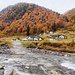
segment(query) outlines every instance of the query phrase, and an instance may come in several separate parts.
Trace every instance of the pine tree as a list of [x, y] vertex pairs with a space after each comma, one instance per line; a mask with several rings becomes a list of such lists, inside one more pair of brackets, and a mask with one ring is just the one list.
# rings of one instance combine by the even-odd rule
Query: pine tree
[[29, 34], [30, 30], [30, 28], [28, 24], [27, 27], [27, 36], [31, 35]]
[[56, 27], [55, 21], [52, 27], [52, 31], [55, 32], [57, 29], [57, 25]]

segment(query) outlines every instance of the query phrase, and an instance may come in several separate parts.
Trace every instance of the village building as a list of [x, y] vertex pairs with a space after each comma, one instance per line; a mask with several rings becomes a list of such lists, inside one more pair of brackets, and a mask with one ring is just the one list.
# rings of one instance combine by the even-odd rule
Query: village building
[[41, 41], [43, 39], [39, 36], [30, 36], [27, 38], [23, 38], [22, 41]]
[[47, 37], [51, 40], [63, 39], [65, 39], [65, 36], [61, 34], [56, 34], [58, 35], [51, 35]]

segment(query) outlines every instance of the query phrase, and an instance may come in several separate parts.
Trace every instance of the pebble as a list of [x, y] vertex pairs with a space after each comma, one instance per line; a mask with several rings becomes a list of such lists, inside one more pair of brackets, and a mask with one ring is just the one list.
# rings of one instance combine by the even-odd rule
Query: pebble
[[0, 65], [0, 69], [4, 69], [4, 66], [2, 65]]
[[13, 71], [11, 68], [10, 69], [6, 69], [4, 72], [4, 75], [12, 75]]

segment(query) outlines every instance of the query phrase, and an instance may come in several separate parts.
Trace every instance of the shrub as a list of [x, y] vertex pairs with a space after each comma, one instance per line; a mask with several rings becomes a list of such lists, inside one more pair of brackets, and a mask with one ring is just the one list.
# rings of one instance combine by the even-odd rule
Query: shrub
[[45, 46], [44, 48], [48, 50], [51, 50], [52, 49], [51, 46]]
[[28, 46], [28, 42], [21, 42], [21, 43], [23, 47], [27, 47]]
[[51, 41], [49, 39], [46, 39], [42, 40], [42, 41], [38, 43], [38, 47], [41, 48], [46, 44], [49, 44], [47, 43]]
[[10, 46], [8, 47], [13, 46], [13, 44], [11, 40], [9, 41], [4, 40], [0, 40], [0, 47], [1, 45]]
[[51, 43], [53, 47], [59, 47], [63, 44], [59, 43], [53, 42], [55, 43]]
[[71, 43], [63, 42], [59, 43], [61, 42], [51, 42], [47, 40], [44, 40], [38, 43], [38, 48], [43, 49], [51, 50], [56, 51], [71, 52], [75, 52], [75, 43], [69, 42]]
[[72, 41], [73, 45], [75, 42], [75, 40], [73, 38]]
[[36, 48], [36, 46], [37, 46], [35, 42], [22, 42], [22, 46], [28, 48]]
[[8, 46], [13, 46], [13, 44], [11, 40], [7, 42], [6, 42]]
[[20, 39], [19, 35], [16, 39], [20, 40]]
[[32, 42], [29, 42], [27, 46], [27, 47], [32, 48], [36, 48], [36, 43]]

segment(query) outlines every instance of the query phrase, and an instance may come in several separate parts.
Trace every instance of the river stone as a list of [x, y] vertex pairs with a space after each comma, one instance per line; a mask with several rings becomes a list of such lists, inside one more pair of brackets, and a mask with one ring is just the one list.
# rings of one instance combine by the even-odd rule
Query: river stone
[[18, 74], [17, 74], [15, 70], [14, 70], [12, 75], [20, 75]]
[[59, 71], [55, 70], [51, 70], [51, 75], [65, 75], [62, 71], [58, 70]]
[[4, 75], [13, 75], [13, 71], [10, 67], [10, 69], [6, 69], [4, 72]]
[[61, 66], [52, 66], [54, 67], [49, 67], [51, 68], [47, 71], [49, 75], [72, 75], [68, 73], [69, 69], [66, 68]]
[[4, 70], [0, 70], [0, 75], [3, 75]]
[[4, 69], [4, 66], [2, 65], [0, 65], [0, 69]]

